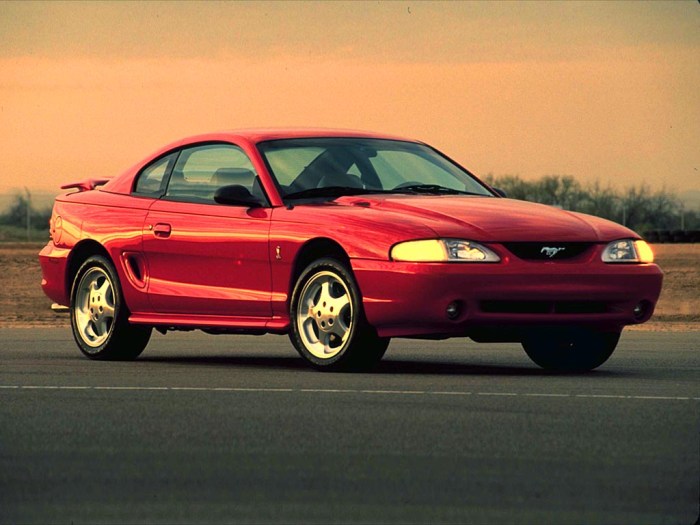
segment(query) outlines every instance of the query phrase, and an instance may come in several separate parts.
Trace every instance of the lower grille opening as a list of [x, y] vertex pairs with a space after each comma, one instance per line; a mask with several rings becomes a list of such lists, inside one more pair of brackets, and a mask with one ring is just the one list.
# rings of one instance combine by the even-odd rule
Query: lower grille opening
[[570, 314], [588, 314], [605, 313], [609, 311], [608, 304], [601, 302], [555, 302], [555, 313]]
[[579, 301], [483, 301], [479, 304], [483, 313], [528, 314], [590, 314], [605, 313], [609, 311], [607, 303], [603, 302]]

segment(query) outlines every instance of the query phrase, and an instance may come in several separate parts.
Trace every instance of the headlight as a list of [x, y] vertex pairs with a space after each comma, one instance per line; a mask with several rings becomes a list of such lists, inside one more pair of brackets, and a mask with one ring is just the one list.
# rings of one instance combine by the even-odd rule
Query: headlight
[[404, 242], [397, 244], [391, 249], [390, 258], [396, 261], [415, 262], [499, 262], [500, 258], [496, 253], [481, 244], [471, 241], [456, 239], [430, 239]]
[[602, 256], [602, 260], [607, 263], [652, 263], [654, 260], [654, 255], [649, 245], [644, 240], [638, 240], [627, 239], [614, 241], [608, 244], [604, 250]]

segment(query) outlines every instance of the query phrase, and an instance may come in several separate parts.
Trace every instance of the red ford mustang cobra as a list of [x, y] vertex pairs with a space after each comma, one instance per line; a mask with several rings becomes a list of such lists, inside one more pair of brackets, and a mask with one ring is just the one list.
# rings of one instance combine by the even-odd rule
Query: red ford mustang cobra
[[58, 309], [69, 308], [74, 339], [85, 356], [100, 359], [133, 359], [143, 351], [154, 328], [162, 332], [196, 328], [212, 333], [288, 333], [294, 346], [311, 365], [324, 370], [366, 369], [381, 359], [392, 337], [441, 338], [466, 335], [479, 342], [518, 341], [535, 363], [547, 369], [590, 370], [604, 363], [614, 351], [624, 325], [644, 323], [651, 317], [661, 289], [662, 274], [648, 245], [634, 232], [607, 220], [507, 198], [425, 143], [376, 134], [325, 130], [251, 130], [207, 134], [172, 143], [112, 180], [90, 180], [63, 187], [74, 191], [56, 198], [51, 221], [51, 240], [40, 254], [44, 290]]

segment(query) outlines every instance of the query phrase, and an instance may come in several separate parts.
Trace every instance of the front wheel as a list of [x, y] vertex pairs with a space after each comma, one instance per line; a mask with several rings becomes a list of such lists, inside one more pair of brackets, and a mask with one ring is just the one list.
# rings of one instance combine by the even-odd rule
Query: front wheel
[[290, 338], [294, 346], [307, 361], [318, 369], [339, 371], [369, 369], [381, 359], [389, 345], [389, 338], [379, 338], [375, 331], [365, 320], [359, 290], [352, 275], [345, 265], [334, 259], [324, 258], [313, 262], [302, 272], [295, 286], [290, 305], [290, 315], [291, 325]]
[[128, 322], [128, 312], [123, 301], [118, 278], [113, 266], [106, 258], [96, 255], [87, 259], [77, 272], [73, 283], [71, 295], [71, 325], [74, 338], [83, 354], [92, 359], [119, 360], [135, 359], [144, 349], [150, 338], [152, 328], [133, 325]]
[[558, 371], [590, 371], [600, 366], [607, 361], [614, 351], [621, 335], [621, 331], [607, 332], [601, 332], [585, 330], [573, 330], [562, 332], [539, 332], [524, 339], [522, 345], [525, 351], [532, 361], [544, 369]]

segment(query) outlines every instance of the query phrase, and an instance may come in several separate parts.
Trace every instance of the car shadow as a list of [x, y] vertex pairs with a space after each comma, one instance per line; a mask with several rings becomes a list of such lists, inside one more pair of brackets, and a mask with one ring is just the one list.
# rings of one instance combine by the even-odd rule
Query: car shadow
[[191, 366], [222, 366], [259, 368], [276, 369], [299, 370], [304, 371], [306, 370], [313, 371], [301, 358], [292, 356], [288, 357], [243, 356], [232, 356], [213, 355], [209, 356], [142, 356], [138, 358], [138, 362], [144, 362], [170, 364], [179, 364]]
[[317, 374], [340, 374], [357, 373], [375, 375], [424, 375], [447, 376], [516, 376], [526, 377], [547, 376], [567, 377], [580, 376], [610, 377], [619, 376], [617, 372], [603, 369], [587, 372], [554, 372], [538, 368], [534, 365], [525, 364], [521, 366], [460, 363], [454, 362], [396, 359], [385, 359], [369, 372], [320, 372], [313, 369], [300, 357], [230, 356], [207, 356], [141, 356], [138, 361], [144, 363], [156, 363], [195, 366], [207, 366], [299, 371]]
[[545, 370], [532, 365], [525, 364], [521, 366], [459, 363], [451, 362], [412, 361], [404, 360], [387, 360], [379, 363], [372, 373], [379, 374], [436, 375], [454, 375], [477, 376], [481, 375], [496, 376], [520, 376], [524, 377], [533, 376], [586, 376], [594, 373], [598, 378], [611, 373], [602, 369], [592, 372], [558, 372]]

